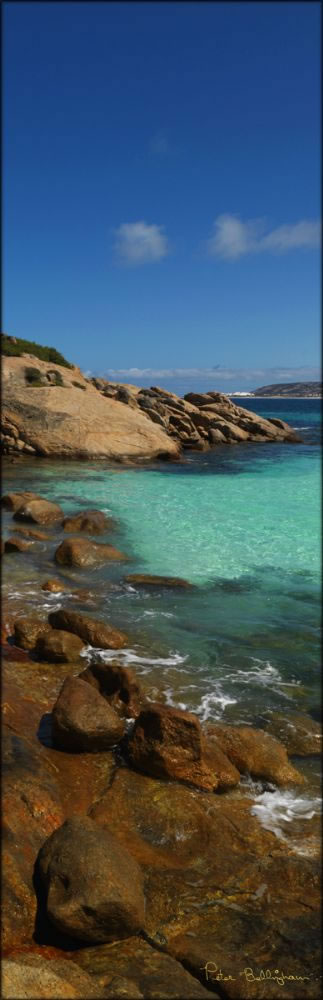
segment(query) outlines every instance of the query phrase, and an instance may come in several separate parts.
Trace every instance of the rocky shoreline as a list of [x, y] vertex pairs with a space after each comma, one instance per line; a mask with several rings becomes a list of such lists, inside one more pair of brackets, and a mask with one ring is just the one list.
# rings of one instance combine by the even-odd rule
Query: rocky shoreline
[[185, 449], [203, 451], [225, 445], [233, 446], [240, 443], [300, 442], [300, 438], [287, 423], [277, 418], [265, 419], [237, 405], [227, 396], [216, 392], [188, 393], [183, 399], [159, 387], [147, 389], [113, 383], [101, 378], [86, 379], [78, 368], [63, 368], [59, 365], [40, 360], [32, 355], [24, 354], [18, 357], [4, 357], [2, 378], [3, 396], [1, 438], [3, 454], [16, 457], [65, 457], [69, 459], [107, 458], [117, 461], [144, 461], [154, 459], [178, 460]]
[[[266, 729], [217, 723], [201, 726], [197, 715], [147, 699], [145, 688], [133, 671], [123, 666], [118, 654], [130, 640], [118, 627], [66, 604], [46, 617], [21, 613], [13, 618], [4, 608], [2, 641], [3, 659], [3, 765], [5, 776], [3, 854], [3, 947], [2, 993], [4, 997], [119, 997], [158, 1000], [205, 997], [211, 994], [222, 998], [319, 997], [319, 863], [316, 855], [296, 853], [291, 844], [261, 826], [245, 791], [245, 778], [251, 776], [262, 789], [295, 788], [302, 796], [306, 784], [299, 760], [318, 751], [321, 744], [320, 726], [298, 712], [289, 720], [270, 712]], [[44, 592], [59, 593], [64, 589], [64, 567], [74, 566], [81, 579], [85, 567], [116, 560], [122, 563], [127, 556], [103, 540], [112, 526], [100, 510], [65, 516], [61, 506], [30, 492], [3, 496], [2, 507], [12, 514], [12, 536], [4, 542], [5, 569], [21, 550], [31, 557], [39, 539], [56, 538], [52, 577], [43, 581]], [[135, 584], [186, 588], [187, 580], [139, 575]], [[116, 652], [105, 662], [103, 650]]]

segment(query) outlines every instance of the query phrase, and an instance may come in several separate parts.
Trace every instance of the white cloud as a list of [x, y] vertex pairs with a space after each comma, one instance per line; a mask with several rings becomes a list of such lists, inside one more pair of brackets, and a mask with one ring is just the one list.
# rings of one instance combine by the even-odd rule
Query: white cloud
[[134, 223], [125, 223], [120, 225], [116, 232], [115, 251], [120, 262], [130, 265], [137, 265], [148, 262], [159, 260], [166, 256], [169, 252], [169, 247], [167, 238], [164, 234], [163, 227], [155, 225], [149, 225], [143, 221], [139, 221]]
[[201, 368], [194, 367], [190, 368], [139, 368], [135, 367], [123, 369], [108, 369], [100, 372], [101, 376], [118, 378], [122, 376], [157, 379], [165, 378], [170, 379], [192, 378], [207, 379], [209, 383], [236, 380], [247, 382], [256, 380], [258, 385], [262, 384], [259, 380], [263, 379], [263, 384], [274, 382], [303, 381], [319, 380], [321, 376], [320, 370], [318, 366], [251, 368], [229, 368], [217, 366]]
[[170, 150], [169, 142], [166, 134], [162, 129], [153, 136], [150, 142], [150, 150], [153, 154], [160, 155], [166, 155]]
[[266, 233], [265, 220], [256, 219], [243, 222], [236, 216], [228, 214], [224, 214], [217, 217], [214, 223], [214, 231], [207, 245], [209, 255], [232, 260], [248, 254], [264, 252], [282, 253], [292, 249], [320, 247], [321, 225], [319, 221], [303, 221], [293, 224], [282, 225]]

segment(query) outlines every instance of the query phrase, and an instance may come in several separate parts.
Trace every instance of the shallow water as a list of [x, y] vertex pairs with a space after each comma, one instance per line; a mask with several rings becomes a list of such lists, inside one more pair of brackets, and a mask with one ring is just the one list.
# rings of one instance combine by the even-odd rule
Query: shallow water
[[[279, 416], [301, 430], [304, 444], [251, 444], [219, 448], [209, 453], [189, 453], [182, 462], [133, 467], [113, 466], [104, 462], [78, 463], [35, 461], [6, 465], [4, 490], [32, 489], [61, 503], [66, 513], [85, 507], [102, 509], [118, 520], [117, 530], [109, 539], [126, 553], [129, 561], [90, 571], [65, 571], [60, 575], [74, 587], [87, 587], [92, 593], [92, 603], [83, 606], [129, 633], [129, 648], [118, 655], [141, 675], [150, 698], [163, 697], [167, 703], [194, 710], [202, 720], [220, 719], [258, 725], [267, 709], [308, 711], [318, 718], [320, 701], [319, 644], [320, 610], [320, 458], [318, 442], [320, 400], [246, 400], [240, 404], [266, 416]], [[52, 560], [58, 539], [55, 533], [50, 543], [34, 543], [32, 555], [10, 555], [10, 575], [5, 573], [4, 588], [12, 609], [42, 609], [43, 614], [70, 601], [69, 594], [49, 595], [38, 589], [45, 577], [58, 575]], [[195, 585], [190, 591], [131, 586], [124, 582], [124, 575], [136, 572], [181, 576]], [[12, 531], [11, 515], [4, 514], [5, 533]]]

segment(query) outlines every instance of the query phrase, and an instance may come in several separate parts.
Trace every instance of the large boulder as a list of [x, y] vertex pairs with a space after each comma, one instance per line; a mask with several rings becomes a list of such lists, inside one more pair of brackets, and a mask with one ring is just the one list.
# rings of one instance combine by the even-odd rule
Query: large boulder
[[15, 512], [21, 508], [27, 503], [34, 500], [41, 500], [42, 498], [37, 494], [33, 492], [29, 491], [25, 491], [17, 493], [9, 493], [1, 497], [1, 502], [2, 506], [6, 509]]
[[119, 743], [124, 733], [124, 723], [112, 708], [101, 696], [98, 691], [78, 677], [66, 677], [62, 688], [53, 710], [52, 721], [52, 730], [54, 745], [61, 750], [76, 752], [95, 752], [108, 750]]
[[207, 727], [208, 734], [224, 752], [240, 773], [250, 773], [251, 777], [263, 779], [281, 786], [292, 784], [302, 784], [304, 780], [303, 776], [289, 763], [286, 749], [279, 741], [262, 730], [254, 729], [250, 727], [231, 726], [219, 723]]
[[[217, 760], [206, 749], [200, 723], [197, 717], [185, 711], [158, 704], [151, 704], [142, 710], [135, 723], [134, 729], [129, 741], [128, 750], [130, 761], [135, 768], [150, 775], [162, 778], [170, 778], [209, 791], [225, 786], [225, 770], [221, 756], [219, 775], [217, 771]], [[227, 763], [228, 785], [236, 784], [239, 779], [238, 774], [235, 781], [229, 761]]]
[[50, 631], [39, 636], [36, 643], [35, 651], [39, 659], [50, 662], [62, 663], [65, 662], [73, 662], [78, 660], [84, 647], [84, 643], [82, 639], [70, 632], [51, 629]]
[[49, 622], [52, 627], [57, 630], [62, 629], [75, 634], [92, 646], [103, 649], [118, 649], [124, 647], [127, 642], [127, 636], [115, 628], [104, 623], [93, 619], [89, 616], [84, 614], [63, 609], [59, 609], [49, 615]]
[[57, 929], [77, 939], [95, 943], [122, 939], [142, 930], [144, 923], [144, 901], [142, 876], [138, 864], [111, 833], [99, 827], [89, 817], [74, 817], [69, 819], [48, 838], [38, 855], [38, 870], [47, 894], [47, 915]]
[[95, 535], [102, 534], [109, 530], [113, 525], [112, 519], [108, 519], [103, 512], [95, 510], [89, 510], [77, 514], [65, 517], [63, 521], [63, 525], [64, 531], [73, 533], [82, 531], [91, 535]]
[[116, 1000], [121, 997], [127, 1000], [136, 1000], [142, 998], [146, 1000], [194, 1000], [210, 1000], [211, 995], [207, 989], [178, 962], [167, 954], [138, 937], [134, 937], [121, 942], [94, 947], [83, 948], [75, 953], [74, 961], [105, 985], [104, 997]]
[[6, 1000], [59, 1000], [72, 1000], [72, 998], [99, 998], [103, 996], [102, 989], [94, 979], [72, 961], [61, 958], [53, 958], [49, 959], [37, 953], [29, 955], [27, 951], [15, 952], [14, 956], [4, 959], [2, 965], [2, 997]]
[[52, 629], [48, 623], [29, 616], [27, 617], [17, 619], [14, 623], [14, 636], [15, 644], [25, 650], [33, 650], [39, 637], [51, 633]]
[[96, 662], [92, 661], [91, 666], [87, 667], [80, 675], [81, 679], [85, 681], [97, 690], [122, 717], [131, 718], [138, 716], [145, 701], [144, 695], [136, 678], [132, 670], [123, 666], [116, 661], [112, 661], [105, 663], [100, 661]]
[[129, 574], [125, 577], [125, 581], [131, 584], [141, 585], [170, 587], [191, 588], [193, 585], [187, 581], [181, 578], [146, 574]]
[[34, 499], [24, 504], [16, 510], [13, 516], [15, 520], [40, 524], [49, 524], [62, 520], [63, 511], [59, 505], [50, 501], [43, 499]]
[[88, 567], [94, 567], [106, 562], [126, 559], [126, 556], [114, 547], [108, 544], [92, 542], [86, 539], [77, 537], [64, 540], [59, 546], [55, 553], [55, 560], [59, 565], [77, 567], [81, 568]]

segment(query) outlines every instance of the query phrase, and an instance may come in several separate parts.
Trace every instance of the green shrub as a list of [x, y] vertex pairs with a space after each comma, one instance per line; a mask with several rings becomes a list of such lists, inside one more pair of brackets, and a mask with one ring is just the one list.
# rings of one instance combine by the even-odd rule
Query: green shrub
[[41, 371], [39, 369], [32, 367], [25, 367], [25, 378], [28, 385], [38, 386], [42, 386], [44, 383]]
[[84, 391], [86, 391], [86, 386], [85, 386], [80, 383], [76, 381], [72, 381], [72, 384], [76, 387]]
[[7, 356], [20, 356], [24, 353], [28, 353], [33, 355], [41, 360], [54, 363], [67, 368], [72, 369], [74, 366], [67, 361], [54, 347], [45, 347], [33, 342], [20, 338], [15, 338], [15, 343], [4, 334], [1, 335], [1, 352]]

